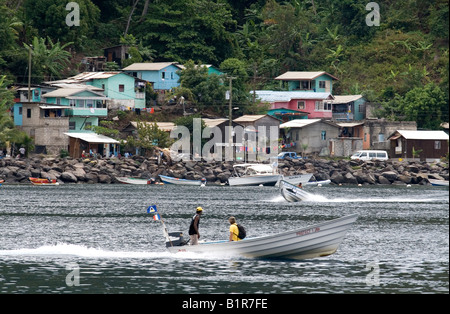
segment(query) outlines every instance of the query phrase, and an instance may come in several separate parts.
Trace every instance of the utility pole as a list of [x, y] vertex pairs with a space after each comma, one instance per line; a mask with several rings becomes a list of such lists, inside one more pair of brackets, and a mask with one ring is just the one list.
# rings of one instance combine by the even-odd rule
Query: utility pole
[[31, 102], [32, 97], [31, 96], [31, 51], [32, 45], [30, 44], [29, 48], [29, 52], [28, 69], [28, 94], [27, 99], [28, 97], [28, 102]]
[[232, 142], [233, 142], [232, 137], [233, 139], [232, 130], [232, 80], [237, 78], [235, 77], [230, 76], [226, 77], [229, 79], [229, 151], [231, 156], [228, 156], [230, 161], [231, 160], [233, 159]]

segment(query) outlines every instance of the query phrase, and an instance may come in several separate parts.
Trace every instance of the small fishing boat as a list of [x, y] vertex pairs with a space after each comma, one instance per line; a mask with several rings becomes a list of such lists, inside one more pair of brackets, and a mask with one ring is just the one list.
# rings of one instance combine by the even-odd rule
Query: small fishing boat
[[183, 185], [202, 186], [206, 185], [206, 180], [207, 179], [203, 178], [200, 180], [194, 180], [182, 179], [168, 176], [160, 175], [159, 176], [163, 182], [168, 184]]
[[53, 186], [58, 185], [60, 184], [56, 181], [58, 180], [53, 179], [37, 178], [29, 177], [30, 182], [34, 185], [47, 186]]
[[308, 193], [303, 190], [303, 189], [288, 182], [281, 179], [280, 184], [280, 192], [285, 199], [289, 202], [295, 202], [302, 201], [306, 199], [312, 195]]
[[302, 184], [305, 186], [320, 186], [327, 185], [331, 183], [331, 180], [322, 180], [320, 181], [309, 181], [305, 183]]
[[[274, 172], [274, 168], [270, 165], [266, 164], [238, 164], [233, 166], [234, 170], [233, 176], [228, 178], [228, 184], [231, 186], [257, 186], [261, 185], [266, 186], [274, 186], [278, 182], [281, 177], [281, 175]], [[242, 173], [238, 173], [238, 169], [243, 169]]]
[[199, 245], [189, 245], [184, 241], [182, 232], [167, 233], [167, 230], [163, 222], [163, 227], [165, 231], [167, 249], [172, 253], [185, 252], [205, 253], [218, 255], [223, 254], [228, 256], [235, 255], [253, 258], [267, 258], [294, 259], [298, 260], [326, 256], [335, 253], [352, 224], [357, 220], [357, 214], [352, 214], [347, 216], [305, 227], [302, 227], [276, 234], [230, 242], [228, 241], [200, 242]]
[[6, 181], [2, 179], [0, 179], [0, 187], [2, 184], [3, 183]]
[[449, 186], [449, 181], [444, 180], [432, 179], [428, 179], [429, 182], [434, 186]]
[[127, 177], [116, 177], [116, 179], [120, 182], [124, 184], [146, 185], [154, 184], [157, 185], [164, 184], [159, 182], [158, 182], [154, 179], [146, 179]]

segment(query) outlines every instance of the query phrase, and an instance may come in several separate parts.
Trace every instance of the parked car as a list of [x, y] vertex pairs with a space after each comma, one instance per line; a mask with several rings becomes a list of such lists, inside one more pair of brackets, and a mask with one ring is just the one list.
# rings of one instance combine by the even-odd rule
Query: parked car
[[297, 153], [295, 152], [282, 152], [278, 154], [277, 158], [280, 159], [286, 159], [284, 158], [288, 157], [292, 159], [302, 159], [302, 157], [297, 155]]
[[386, 151], [378, 150], [361, 150], [356, 152], [351, 156], [352, 161], [353, 160], [365, 160], [363, 161], [370, 160], [388, 160], [388, 154]]

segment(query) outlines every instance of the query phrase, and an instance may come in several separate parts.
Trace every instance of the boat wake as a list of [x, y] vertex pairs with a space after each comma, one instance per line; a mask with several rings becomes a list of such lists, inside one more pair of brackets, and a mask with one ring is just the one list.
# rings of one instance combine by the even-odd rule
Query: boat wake
[[[104, 259], [164, 259], [168, 258], [185, 259], [198, 259], [200, 255], [190, 252], [182, 252], [175, 254], [165, 251], [113, 251], [87, 247], [82, 245], [69, 244], [63, 243], [59, 243], [55, 245], [47, 245], [36, 248], [26, 248], [11, 250], [0, 250], [0, 257], [55, 257], [59, 258], [64, 257], [77, 257], [91, 259], [101, 258]], [[206, 254], [202, 254], [201, 259], [217, 258], [217, 256], [213, 256]]]
[[[448, 198], [438, 198], [440, 197], [432, 198], [419, 198], [415, 199], [402, 197], [374, 198], [329, 198], [322, 195], [307, 193], [306, 198], [301, 202], [336, 203], [421, 203], [448, 202]], [[287, 202], [284, 197], [280, 195], [275, 197], [268, 201], [276, 203]]]

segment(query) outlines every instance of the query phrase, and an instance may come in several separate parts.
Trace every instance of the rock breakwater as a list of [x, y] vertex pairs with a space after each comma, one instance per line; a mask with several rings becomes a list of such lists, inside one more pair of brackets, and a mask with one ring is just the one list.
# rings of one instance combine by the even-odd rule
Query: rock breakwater
[[[4, 158], [0, 160], [0, 180], [4, 179], [6, 184], [29, 184], [29, 177], [36, 177], [56, 179], [61, 183], [83, 183], [92, 184], [96, 183], [109, 184], [119, 183], [116, 177], [154, 178], [159, 180], [159, 174], [188, 179], [197, 179], [206, 178], [208, 184], [225, 184], [233, 171], [233, 162], [180, 161], [176, 162], [167, 159], [160, 161], [155, 158], [147, 158], [136, 156], [131, 158], [89, 159], [56, 158], [36, 157], [24, 159]], [[314, 159], [294, 160], [285, 159], [278, 162], [278, 171], [285, 175], [293, 175], [305, 173], [314, 173], [313, 180], [331, 180], [332, 184], [366, 185], [385, 184], [383, 185], [397, 184], [401, 185], [412, 184], [428, 185], [430, 179], [449, 180], [448, 163], [440, 163], [385, 161], [367, 161]]]

